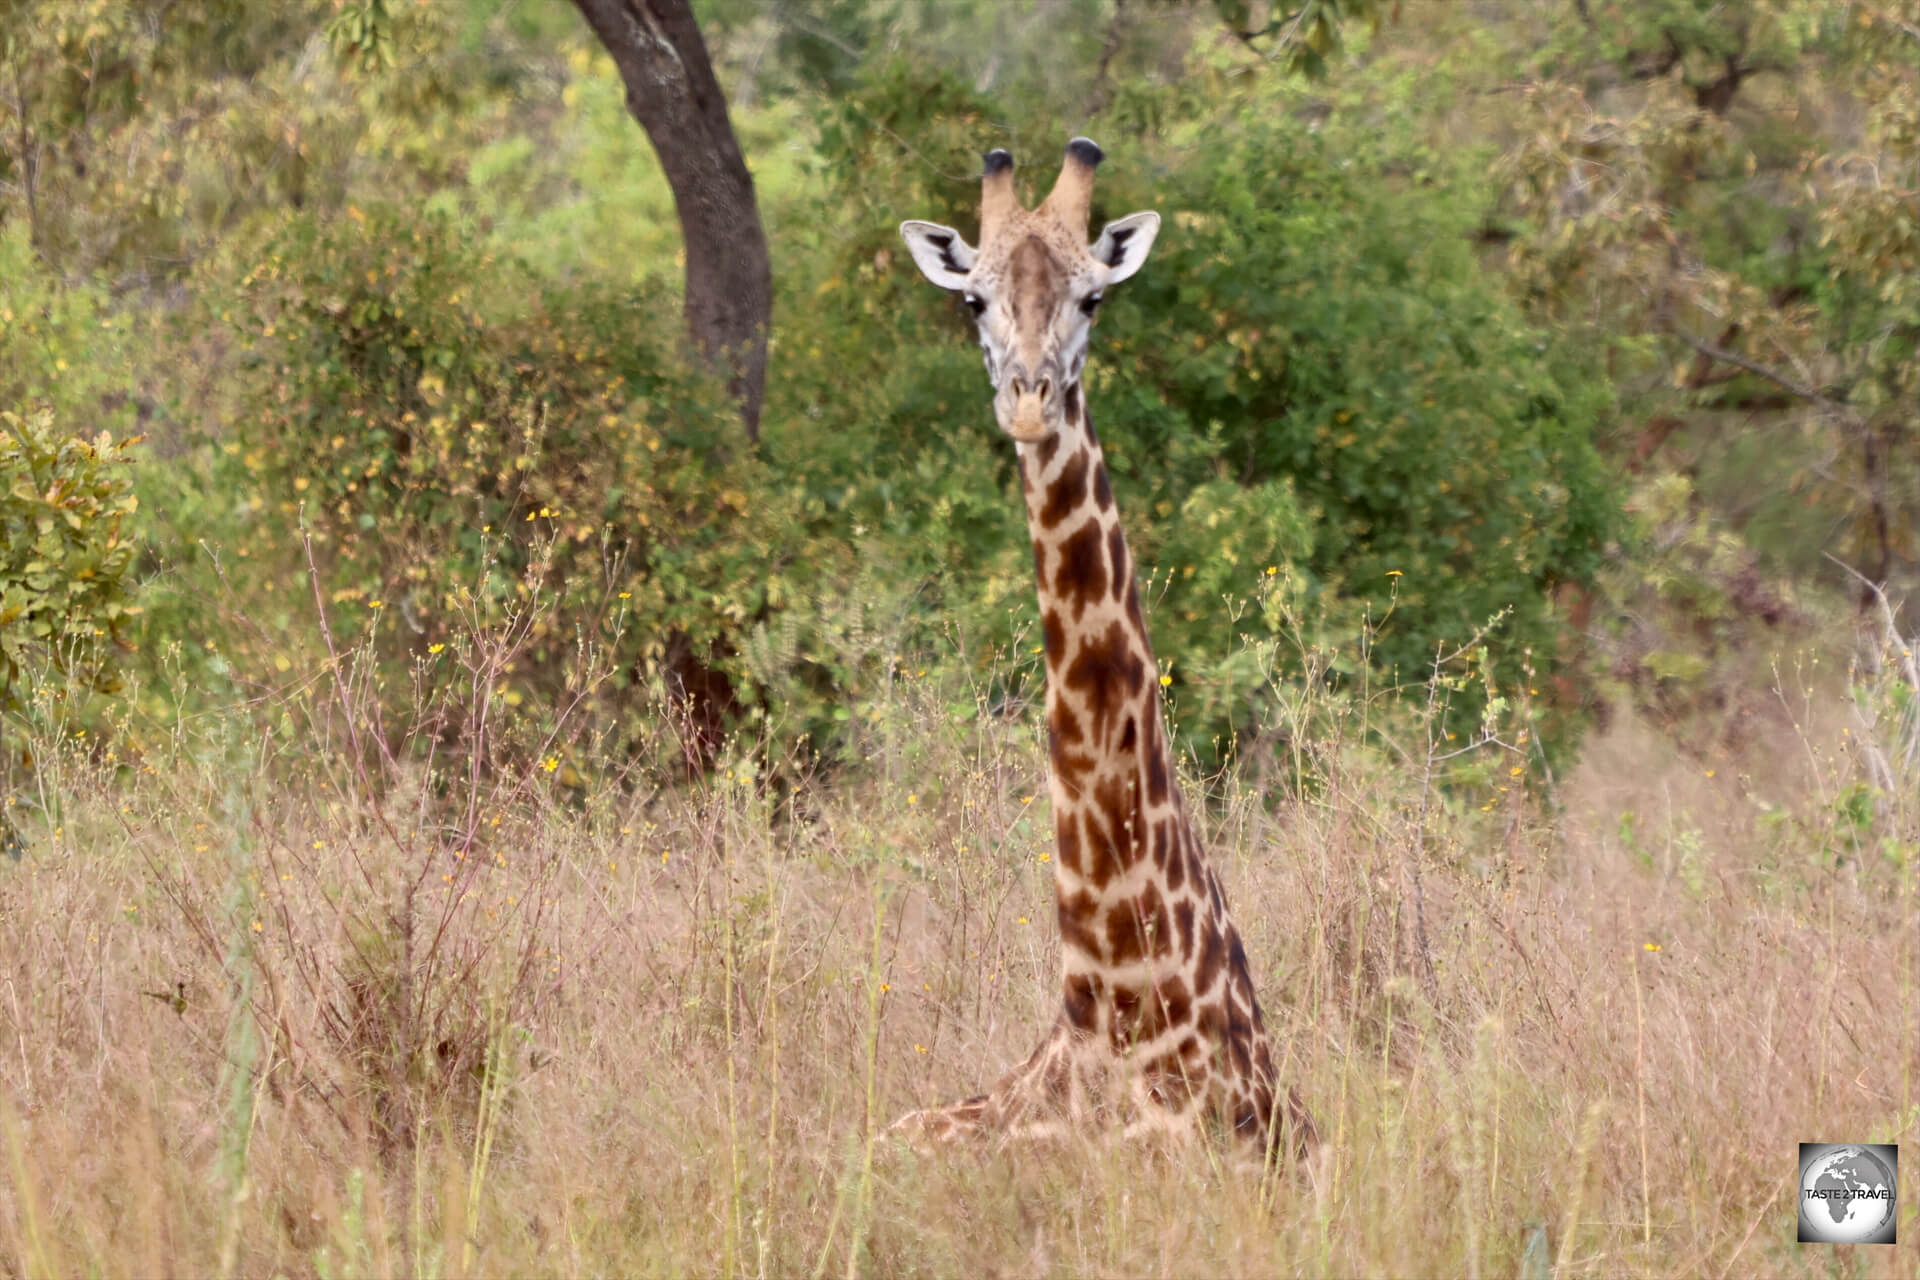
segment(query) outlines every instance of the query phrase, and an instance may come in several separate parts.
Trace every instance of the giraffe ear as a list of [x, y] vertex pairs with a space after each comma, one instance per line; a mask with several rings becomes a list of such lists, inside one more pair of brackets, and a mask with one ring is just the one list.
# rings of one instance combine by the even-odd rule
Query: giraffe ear
[[1160, 227], [1160, 218], [1156, 212], [1148, 211], [1131, 214], [1106, 225], [1091, 250], [1092, 255], [1110, 268], [1109, 284], [1116, 284], [1132, 276], [1144, 265]]
[[975, 249], [967, 244], [955, 229], [937, 224], [912, 220], [901, 223], [900, 232], [920, 270], [932, 283], [949, 290], [964, 289], [977, 256]]

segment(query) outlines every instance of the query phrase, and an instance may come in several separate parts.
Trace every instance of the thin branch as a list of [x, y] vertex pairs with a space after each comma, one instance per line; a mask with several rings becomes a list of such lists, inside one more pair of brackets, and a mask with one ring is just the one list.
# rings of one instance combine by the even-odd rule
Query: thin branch
[[[1299, 29], [1313, 7], [1309, 2], [1287, 17], [1271, 19], [1265, 27], [1259, 30], [1241, 30], [1229, 24], [1230, 33], [1256, 55], [1267, 61], [1274, 61], [1297, 37]], [[1254, 42], [1277, 33], [1278, 38], [1270, 51], [1264, 51]]]
[[39, 146], [31, 131], [21, 65], [23, 55], [17, 46], [12, 66], [17, 139], [22, 165], [22, 182], [28, 214], [29, 242], [36, 254], [51, 266], [51, 260], [44, 246], [37, 199], [37, 185], [39, 173]]
[[1798, 398], [1820, 405], [1852, 419], [1857, 417], [1850, 406], [1767, 366], [1762, 365], [1736, 353], [1710, 343], [1675, 326], [1669, 331], [1703, 356], [1735, 366], [1775, 384]]
[[1122, 29], [1126, 17], [1125, 0], [1115, 0], [1114, 9], [1105, 33], [1102, 50], [1089, 100], [1088, 115], [1097, 115], [1105, 109], [1111, 97], [1110, 71], [1113, 61], [1120, 48]]
[[1895, 664], [1911, 688], [1920, 692], [1920, 656], [1916, 656], [1915, 647], [1900, 635], [1894, 608], [1888, 599], [1882, 584], [1871, 579], [1843, 560], [1829, 552], [1822, 552], [1824, 556], [1859, 582], [1877, 605], [1883, 630], [1883, 640], [1890, 652], [1902, 654]]
[[791, 7], [783, 7], [775, 13], [775, 23], [783, 24], [828, 44], [838, 51], [857, 61], [864, 57], [865, 51], [844, 39], [825, 26], [811, 21], [804, 16], [793, 11]]

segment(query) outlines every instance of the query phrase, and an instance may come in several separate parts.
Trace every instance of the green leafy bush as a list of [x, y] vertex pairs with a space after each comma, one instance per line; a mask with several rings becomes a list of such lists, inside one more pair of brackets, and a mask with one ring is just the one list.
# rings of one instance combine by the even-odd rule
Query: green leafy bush
[[132, 577], [137, 546], [126, 523], [137, 507], [126, 452], [138, 439], [115, 442], [107, 432], [90, 441], [58, 430], [49, 409], [20, 414], [0, 409], [0, 706], [17, 700], [23, 678], [36, 667], [49, 666], [86, 687], [113, 680], [112, 647], [123, 642], [128, 621], [138, 612]]
[[[1155, 411], [1114, 424], [1154, 482], [1185, 488], [1212, 474], [1256, 486], [1284, 478], [1311, 514], [1311, 546], [1291, 561], [1307, 581], [1326, 642], [1353, 649], [1367, 618], [1384, 619], [1371, 660], [1402, 677], [1422, 678], [1436, 650], [1457, 644], [1496, 613], [1511, 611], [1492, 641], [1507, 680], [1518, 678], [1524, 651], [1552, 649], [1554, 587], [1593, 575], [1618, 505], [1590, 439], [1608, 393], [1593, 375], [1523, 322], [1473, 260], [1467, 225], [1440, 191], [1396, 190], [1364, 152], [1340, 154], [1303, 127], [1251, 114], [1156, 184], [1123, 174], [1113, 204], [1171, 206], [1174, 228], [1129, 296], [1112, 357], [1117, 382], [1146, 385]], [[1213, 606], [1217, 587], [1180, 576], [1169, 602], [1180, 618]], [[1239, 530], [1225, 525], [1210, 554], [1230, 558]], [[1207, 445], [1190, 453], [1172, 449], [1169, 427]]]
[[[1422, 682], [1434, 657], [1503, 615], [1487, 642], [1496, 685], [1510, 687], [1560, 661], [1555, 588], [1592, 578], [1619, 504], [1591, 440], [1611, 393], [1589, 362], [1527, 325], [1473, 257], [1473, 211], [1445, 187], [1408, 183], [1384, 154], [1350, 142], [1343, 149], [1258, 98], [1150, 136], [1102, 136], [1112, 157], [1096, 186], [1093, 225], [1141, 208], [1159, 209], [1164, 227], [1147, 268], [1109, 299], [1088, 367], [1088, 396], [1142, 568], [1156, 577], [1151, 620], [1158, 654], [1190, 697], [1181, 725], [1205, 755], [1256, 718], [1262, 671], [1298, 674], [1301, 645], [1338, 650], [1330, 670]], [[823, 128], [825, 164], [839, 182], [826, 199], [842, 211], [823, 273], [785, 325], [806, 335], [776, 356], [776, 382], [797, 436], [786, 456], [820, 489], [844, 490], [869, 524], [941, 585], [938, 603], [994, 648], [1030, 615], [1007, 603], [1027, 595], [1030, 567], [1011, 449], [994, 428], [967, 317], [926, 288], [893, 243], [896, 222], [910, 216], [975, 225], [977, 151], [993, 140], [988, 105], [949, 80], [896, 67], [873, 77]], [[1056, 171], [1057, 129], [1015, 129], [1049, 143], [1020, 155], [1034, 200]], [[1453, 710], [1461, 726], [1478, 724], [1488, 684], [1476, 681]], [[1284, 571], [1287, 608], [1250, 608], [1251, 601]]]
[[[907, 215], [972, 225], [977, 157], [987, 106], [964, 87], [895, 62], [838, 105], [819, 131], [820, 216], [784, 238], [763, 445], [750, 449], [723, 394], [682, 366], [678, 298], [651, 285], [622, 291], [554, 281], [436, 217], [382, 209], [292, 220], [251, 264], [227, 308], [251, 349], [235, 425], [214, 443], [220, 527], [207, 537], [268, 637], [313, 608], [303, 530], [339, 643], [371, 638], [399, 690], [435, 671], [462, 630], [513, 615], [531, 628], [529, 648], [497, 684], [534, 721], [579, 694], [580, 671], [597, 662], [612, 736], [635, 741], [660, 692], [705, 689], [710, 740], [731, 716], [760, 713], [819, 744], [853, 745], [864, 699], [904, 656], [940, 651], [1010, 692], [1032, 680], [1032, 574], [1012, 449], [994, 427], [967, 317], [922, 285], [893, 232]], [[1477, 726], [1486, 700], [1562, 660], [1554, 589], [1590, 578], [1618, 507], [1590, 439], [1609, 392], [1586, 363], [1523, 323], [1473, 257], [1470, 212], [1443, 187], [1406, 182], [1383, 153], [1335, 145], [1260, 101], [1203, 112], [1174, 97], [1127, 115], [1165, 133], [1106, 134], [1115, 159], [1098, 185], [1096, 220], [1151, 206], [1167, 220], [1150, 268], [1111, 299], [1088, 374], [1089, 398], [1148, 584], [1156, 646], [1182, 698], [1187, 741], [1213, 757], [1309, 667], [1339, 681], [1423, 681], [1437, 648], [1458, 646], [1498, 614], [1484, 673], [1459, 691], [1458, 726]], [[1024, 161], [1049, 181], [1052, 149]]]
[[806, 548], [789, 527], [799, 507], [750, 454], [725, 395], [680, 364], [677, 308], [669, 298], [547, 285], [516, 263], [494, 259], [443, 220], [355, 210], [329, 222], [301, 218], [276, 239], [241, 283], [238, 305], [252, 342], [243, 414], [219, 446], [221, 482], [240, 513], [223, 541], [276, 625], [313, 610], [306, 539], [338, 645], [371, 638], [384, 661], [443, 666], [460, 634], [516, 617], [531, 633], [523, 657], [497, 676], [503, 699], [538, 719], [573, 696], [589, 666], [605, 674], [596, 692], [615, 723], [634, 690], [703, 686], [721, 712], [734, 704], [735, 648], [752, 622], [780, 605], [784, 576]]

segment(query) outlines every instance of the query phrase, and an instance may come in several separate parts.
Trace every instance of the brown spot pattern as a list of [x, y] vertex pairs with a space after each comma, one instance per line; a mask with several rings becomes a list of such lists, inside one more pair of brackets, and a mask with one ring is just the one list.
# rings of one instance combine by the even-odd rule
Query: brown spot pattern
[[1179, 937], [1179, 949], [1182, 959], [1192, 958], [1194, 946], [1195, 904], [1189, 899], [1176, 902], [1173, 913], [1176, 927]]
[[1054, 590], [1063, 602], [1071, 602], [1076, 622], [1089, 604], [1106, 594], [1108, 565], [1098, 525], [1090, 520], [1060, 545], [1060, 555], [1054, 578]]
[[1132, 645], [1121, 621], [1115, 620], [1102, 632], [1085, 635], [1076, 654], [1065, 670], [1064, 682], [1069, 691], [1077, 695], [1093, 720], [1091, 730], [1096, 739], [1104, 739], [1109, 730], [1109, 721], [1120, 712], [1123, 703], [1143, 688], [1146, 681], [1146, 662]]
[[1117, 523], [1108, 532], [1108, 549], [1112, 595], [1117, 602], [1125, 595], [1125, 585], [1130, 579], [1129, 557], [1123, 531]]
[[1083, 790], [1082, 782], [1094, 765], [1094, 759], [1084, 752], [1074, 751], [1050, 730], [1049, 737], [1050, 757], [1054, 774], [1068, 792], [1076, 794]]
[[1133, 904], [1123, 902], [1111, 908], [1108, 914], [1106, 931], [1108, 948], [1107, 957], [1111, 963], [1122, 966], [1136, 963], [1146, 956], [1148, 942], [1144, 925]]
[[[1056, 842], [1062, 865], [1077, 874], [1082, 874], [1082, 843], [1081, 834], [1083, 819], [1078, 813], [1064, 813], [1056, 816]], [[1087, 898], [1087, 908], [1091, 910], [1092, 900]]]
[[1098, 978], [1091, 975], [1077, 974], [1068, 977], [1063, 985], [1064, 1015], [1071, 1026], [1082, 1032], [1091, 1032], [1097, 1027], [1100, 986]]
[[1157, 835], [1160, 845], [1155, 851], [1156, 864], [1161, 868], [1167, 890], [1172, 893], [1179, 893], [1185, 881], [1185, 856], [1170, 820], [1160, 823], [1163, 835]]
[[[1042, 636], [1046, 662], [1050, 668], [1058, 665], [1064, 656], [1066, 639], [1065, 628], [1057, 611], [1049, 608], [1042, 619]], [[1036, 564], [1040, 563], [1041, 549], [1036, 543]]]
[[1220, 976], [1225, 960], [1225, 946], [1218, 927], [1212, 920], [1208, 920], [1201, 929], [1199, 951], [1195, 964], [1193, 983], [1196, 994], [1203, 997], [1213, 989]]
[[1167, 802], [1170, 786], [1170, 771], [1156, 723], [1150, 733], [1150, 744], [1146, 762], [1146, 778], [1149, 803], [1155, 807], [1160, 807]]
[[1097, 960], [1102, 956], [1100, 940], [1090, 924], [1098, 908], [1094, 899], [1083, 890], [1070, 896], [1062, 895], [1056, 906], [1063, 947]]
[[1087, 858], [1082, 873], [1096, 888], [1103, 887], [1131, 866], [1134, 839], [1128, 813], [1121, 792], [1123, 785], [1110, 778], [1097, 779], [1093, 787], [1093, 807], [1084, 813]]
[[1048, 1098], [1057, 1103], [1066, 1099], [1070, 1085], [1070, 1066], [1065, 1056], [1056, 1054], [1046, 1064], [1043, 1079], [1043, 1089]]
[[1044, 528], [1051, 529], [1084, 504], [1086, 496], [1089, 462], [1087, 454], [1083, 449], [1065, 464], [1060, 474], [1048, 489], [1046, 502], [1040, 513], [1040, 522]]

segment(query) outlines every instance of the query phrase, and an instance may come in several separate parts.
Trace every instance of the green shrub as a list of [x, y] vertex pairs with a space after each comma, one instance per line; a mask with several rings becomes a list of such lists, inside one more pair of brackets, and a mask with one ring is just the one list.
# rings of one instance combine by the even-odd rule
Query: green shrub
[[[220, 538], [231, 580], [272, 637], [316, 608], [309, 572], [319, 583], [337, 647], [370, 642], [398, 696], [422, 681], [482, 678], [459, 668], [461, 638], [490, 627], [523, 628], [525, 640], [506, 669], [485, 676], [537, 740], [562, 704], [590, 695], [592, 713], [570, 719], [595, 725], [615, 754], [642, 737], [661, 694], [694, 718], [701, 751], [712, 752], [727, 716], [764, 699], [739, 653], [751, 630], [783, 607], [823, 565], [807, 534], [809, 503], [752, 455], [724, 392], [682, 364], [679, 308], [671, 296], [555, 285], [487, 252], [445, 220], [385, 209], [289, 224], [240, 283], [235, 309], [250, 342], [241, 416], [217, 447], [217, 482], [237, 514]], [[246, 655], [257, 671], [275, 655]]]
[[219, 482], [239, 510], [224, 551], [250, 569], [248, 594], [278, 630], [313, 611], [306, 538], [338, 646], [371, 639], [385, 662], [449, 667], [447, 645], [474, 627], [524, 623], [529, 641], [496, 690], [512, 707], [551, 708], [582, 673], [582, 651], [594, 651], [609, 694], [632, 689], [686, 654], [705, 660], [767, 602], [757, 570], [769, 544], [748, 495], [763, 487], [750, 461], [729, 461], [735, 426], [724, 397], [680, 368], [674, 354], [672, 307], [660, 299], [548, 288], [510, 261], [494, 261], [443, 220], [354, 211], [329, 223], [302, 218], [285, 229], [240, 284], [237, 308], [252, 344], [242, 416], [218, 446]]
[[[513, 616], [530, 629], [524, 660], [500, 675], [500, 689], [539, 721], [598, 663], [605, 733], [636, 741], [653, 693], [699, 684], [721, 714], [761, 713], [819, 745], [854, 746], [864, 700], [902, 657], [942, 651], [995, 687], [1031, 680], [1032, 572], [1012, 450], [994, 427], [968, 319], [912, 273], [893, 228], [908, 215], [972, 226], [977, 158], [987, 106], [963, 87], [894, 63], [837, 108], [819, 131], [819, 216], [776, 243], [778, 294], [763, 446], [750, 450], [722, 393], [683, 367], [677, 297], [553, 281], [434, 217], [387, 210], [296, 220], [255, 260], [231, 307], [252, 348], [237, 422], [216, 444], [225, 572], [272, 636], [314, 608], [299, 533], [306, 529], [338, 642], [371, 638], [398, 690], [431, 672], [458, 631]], [[1618, 504], [1589, 441], [1609, 393], [1587, 364], [1522, 323], [1473, 258], [1470, 211], [1443, 187], [1405, 183], [1384, 154], [1335, 146], [1267, 105], [1169, 100], [1127, 110], [1168, 133], [1112, 134], [1094, 218], [1157, 207], [1167, 221], [1150, 266], [1111, 299], [1088, 373], [1089, 398], [1148, 584], [1156, 646], [1181, 697], [1188, 744], [1216, 758], [1306, 669], [1366, 687], [1425, 678], [1436, 649], [1457, 647], [1498, 615], [1482, 671], [1458, 691], [1454, 728], [1478, 726], [1486, 701], [1561, 662], [1554, 589], [1592, 576]], [[1047, 151], [1022, 157], [1037, 186], [1052, 179], [1053, 138]]]
[[136, 345], [143, 324], [135, 312], [114, 308], [108, 289], [99, 283], [67, 281], [35, 252], [24, 221], [0, 222], [0, 405], [49, 407], [60, 420], [83, 420], [97, 427], [127, 434], [137, 433], [135, 397], [126, 394], [132, 378], [129, 349]]
[[59, 431], [49, 409], [20, 414], [0, 409], [0, 707], [17, 702], [23, 680], [36, 668], [50, 667], [86, 687], [114, 682], [113, 646], [123, 644], [128, 621], [138, 612], [132, 576], [137, 546], [126, 523], [137, 507], [126, 453], [137, 439], [117, 442], [104, 432], [91, 441]]
[[[1555, 588], [1591, 579], [1616, 522], [1617, 500], [1591, 439], [1611, 396], [1594, 367], [1525, 323], [1473, 256], [1473, 209], [1445, 186], [1407, 183], [1381, 149], [1336, 144], [1257, 98], [1240, 109], [1215, 103], [1164, 137], [1100, 134], [1112, 157], [1096, 185], [1093, 223], [1152, 207], [1165, 219], [1148, 268], [1109, 298], [1088, 366], [1088, 398], [1143, 571], [1156, 575], [1151, 621], [1158, 655], [1188, 696], [1181, 726], [1205, 756], [1259, 718], [1260, 670], [1298, 674], [1302, 644], [1338, 650], [1328, 670], [1423, 683], [1433, 658], [1503, 615], [1487, 642], [1494, 687], [1510, 688], [1561, 660]], [[814, 489], [844, 492], [865, 523], [940, 585], [934, 602], [995, 650], [1031, 615], [1007, 602], [1028, 596], [1030, 565], [1011, 449], [994, 428], [968, 317], [926, 288], [895, 243], [894, 225], [910, 216], [975, 226], [977, 152], [999, 140], [988, 105], [951, 81], [896, 67], [877, 74], [823, 129], [826, 168], [837, 180], [824, 205], [840, 210], [818, 280], [794, 289], [773, 385], [794, 439], [768, 434]], [[1031, 200], [1043, 194], [1058, 165], [1057, 128], [1014, 128], [1017, 138], [1047, 138], [1018, 155]], [[1478, 725], [1490, 686], [1482, 679], [1460, 692], [1454, 727]], [[1272, 568], [1289, 583], [1285, 608], [1251, 608]]]
[[[1466, 224], [1441, 190], [1394, 189], [1365, 153], [1336, 154], [1326, 141], [1289, 122], [1252, 114], [1199, 148], [1199, 158], [1154, 183], [1122, 174], [1112, 204], [1171, 206], [1175, 228], [1129, 296], [1112, 355], [1117, 380], [1142, 385], [1154, 410], [1115, 423], [1154, 486], [1186, 487], [1218, 474], [1255, 486], [1284, 477], [1312, 516], [1310, 548], [1292, 563], [1311, 586], [1320, 634], [1352, 652], [1369, 618], [1384, 621], [1370, 657], [1383, 671], [1422, 680], [1437, 649], [1455, 647], [1497, 612], [1509, 611], [1491, 643], [1504, 680], [1518, 681], [1526, 650], [1553, 650], [1555, 587], [1592, 578], [1618, 506], [1591, 440], [1608, 398], [1602, 383], [1526, 325], [1474, 262]], [[1216, 606], [1217, 589], [1180, 577], [1169, 600], [1178, 617]], [[1170, 447], [1169, 427], [1208, 445], [1184, 456]], [[1225, 525], [1210, 554], [1229, 557], [1240, 532]]]

